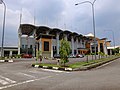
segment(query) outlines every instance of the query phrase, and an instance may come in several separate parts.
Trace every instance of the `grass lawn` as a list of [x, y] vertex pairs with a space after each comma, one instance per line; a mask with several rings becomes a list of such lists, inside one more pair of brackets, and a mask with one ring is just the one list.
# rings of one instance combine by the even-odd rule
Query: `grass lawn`
[[[113, 57], [104, 58], [96, 60], [90, 60], [87, 62], [88, 61], [75, 62], [74, 64], [70, 64], [66, 66], [73, 69], [82, 67], [87, 66], [88, 66], [99, 63], [104, 62], [110, 61], [116, 58], [120, 57], [120, 56], [111, 56]], [[53, 64], [39, 63], [33, 63], [35, 64], [31, 64], [34, 65], [46, 66], [53, 67], [64, 67], [59, 65]]]

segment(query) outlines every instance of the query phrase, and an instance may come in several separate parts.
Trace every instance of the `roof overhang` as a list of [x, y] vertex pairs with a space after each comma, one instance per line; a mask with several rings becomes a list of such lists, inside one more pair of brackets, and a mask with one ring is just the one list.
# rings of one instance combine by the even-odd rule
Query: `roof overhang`
[[28, 24], [22, 24], [21, 23], [20, 28], [22, 35], [26, 35], [31, 36], [33, 34], [34, 30], [36, 27], [34, 25]]

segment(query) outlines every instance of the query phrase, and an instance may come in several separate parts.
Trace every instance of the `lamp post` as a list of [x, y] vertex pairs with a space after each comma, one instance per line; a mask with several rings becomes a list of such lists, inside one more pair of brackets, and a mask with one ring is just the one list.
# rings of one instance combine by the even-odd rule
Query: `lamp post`
[[4, 0], [0, 0], [0, 4], [3, 4], [4, 6], [4, 12], [3, 25], [2, 38], [2, 39], [1, 52], [1, 57], [3, 57], [3, 51], [4, 39], [4, 34], [5, 26], [5, 22], [6, 10], [6, 6], [4, 2], [2, 1]]
[[94, 4], [96, 0], [92, 1], [94, 2], [86, 1], [79, 3], [78, 3], [74, 5], [78, 5], [82, 4], [87, 3], [91, 4], [92, 8], [92, 12], [93, 20], [93, 25], [94, 37], [94, 42], [95, 54], [95, 60], [96, 58], [96, 40], [95, 27], [95, 21], [94, 8]]
[[[114, 50], [115, 48], [115, 43], [114, 32], [113, 30], [106, 30], [104, 31], [108, 31], [112, 32], [113, 42]], [[115, 55], [115, 50], [114, 53]]]

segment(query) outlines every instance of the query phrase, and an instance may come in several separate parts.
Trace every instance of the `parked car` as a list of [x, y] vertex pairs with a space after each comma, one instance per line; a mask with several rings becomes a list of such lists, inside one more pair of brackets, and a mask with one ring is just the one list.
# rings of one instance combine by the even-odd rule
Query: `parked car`
[[24, 54], [23, 53], [22, 58], [32, 58], [32, 55], [28, 54]]
[[55, 53], [54, 58], [60, 58], [60, 54], [56, 54]]
[[77, 58], [83, 58], [85, 56], [81, 54], [77, 54], [76, 57]]
[[71, 58], [75, 58], [76, 56], [72, 54], [71, 54], [67, 57]]

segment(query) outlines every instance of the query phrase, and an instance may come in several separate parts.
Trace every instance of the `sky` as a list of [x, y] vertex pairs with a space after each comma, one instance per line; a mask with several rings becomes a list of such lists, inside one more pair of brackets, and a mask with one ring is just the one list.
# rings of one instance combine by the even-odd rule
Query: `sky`
[[[77, 32], [77, 33], [85, 35], [89, 33], [93, 33], [92, 18], [92, 11], [91, 4], [88, 3], [80, 4], [77, 6], [74, 5], [77, 3], [78, 3], [86, 1], [87, 0], [4, 0], [5, 3], [7, 7], [6, 16], [5, 34], [4, 45], [7, 46], [17, 46], [18, 44], [18, 30], [20, 23], [20, 14], [22, 11], [22, 16], [21, 23], [24, 24], [34, 24], [35, 21], [35, 25], [38, 26], [44, 25], [52, 28], [56, 27], [61, 29], [64, 30], [68, 30], [72, 32]], [[113, 33], [114, 35], [115, 41], [115, 45], [120, 45], [120, 4], [119, 6], [120, 0], [117, 0], [115, 3], [115, 0], [96, 0], [95, 5], [94, 3], [95, 19], [95, 25], [96, 37], [101, 38], [107, 38], [112, 41], [111, 43], [113, 46]], [[2, 31], [3, 17], [4, 9], [4, 5], [2, 4], [0, 4], [0, 44], [1, 46]], [[87, 1], [93, 2], [93, 0], [89, 0]]]

